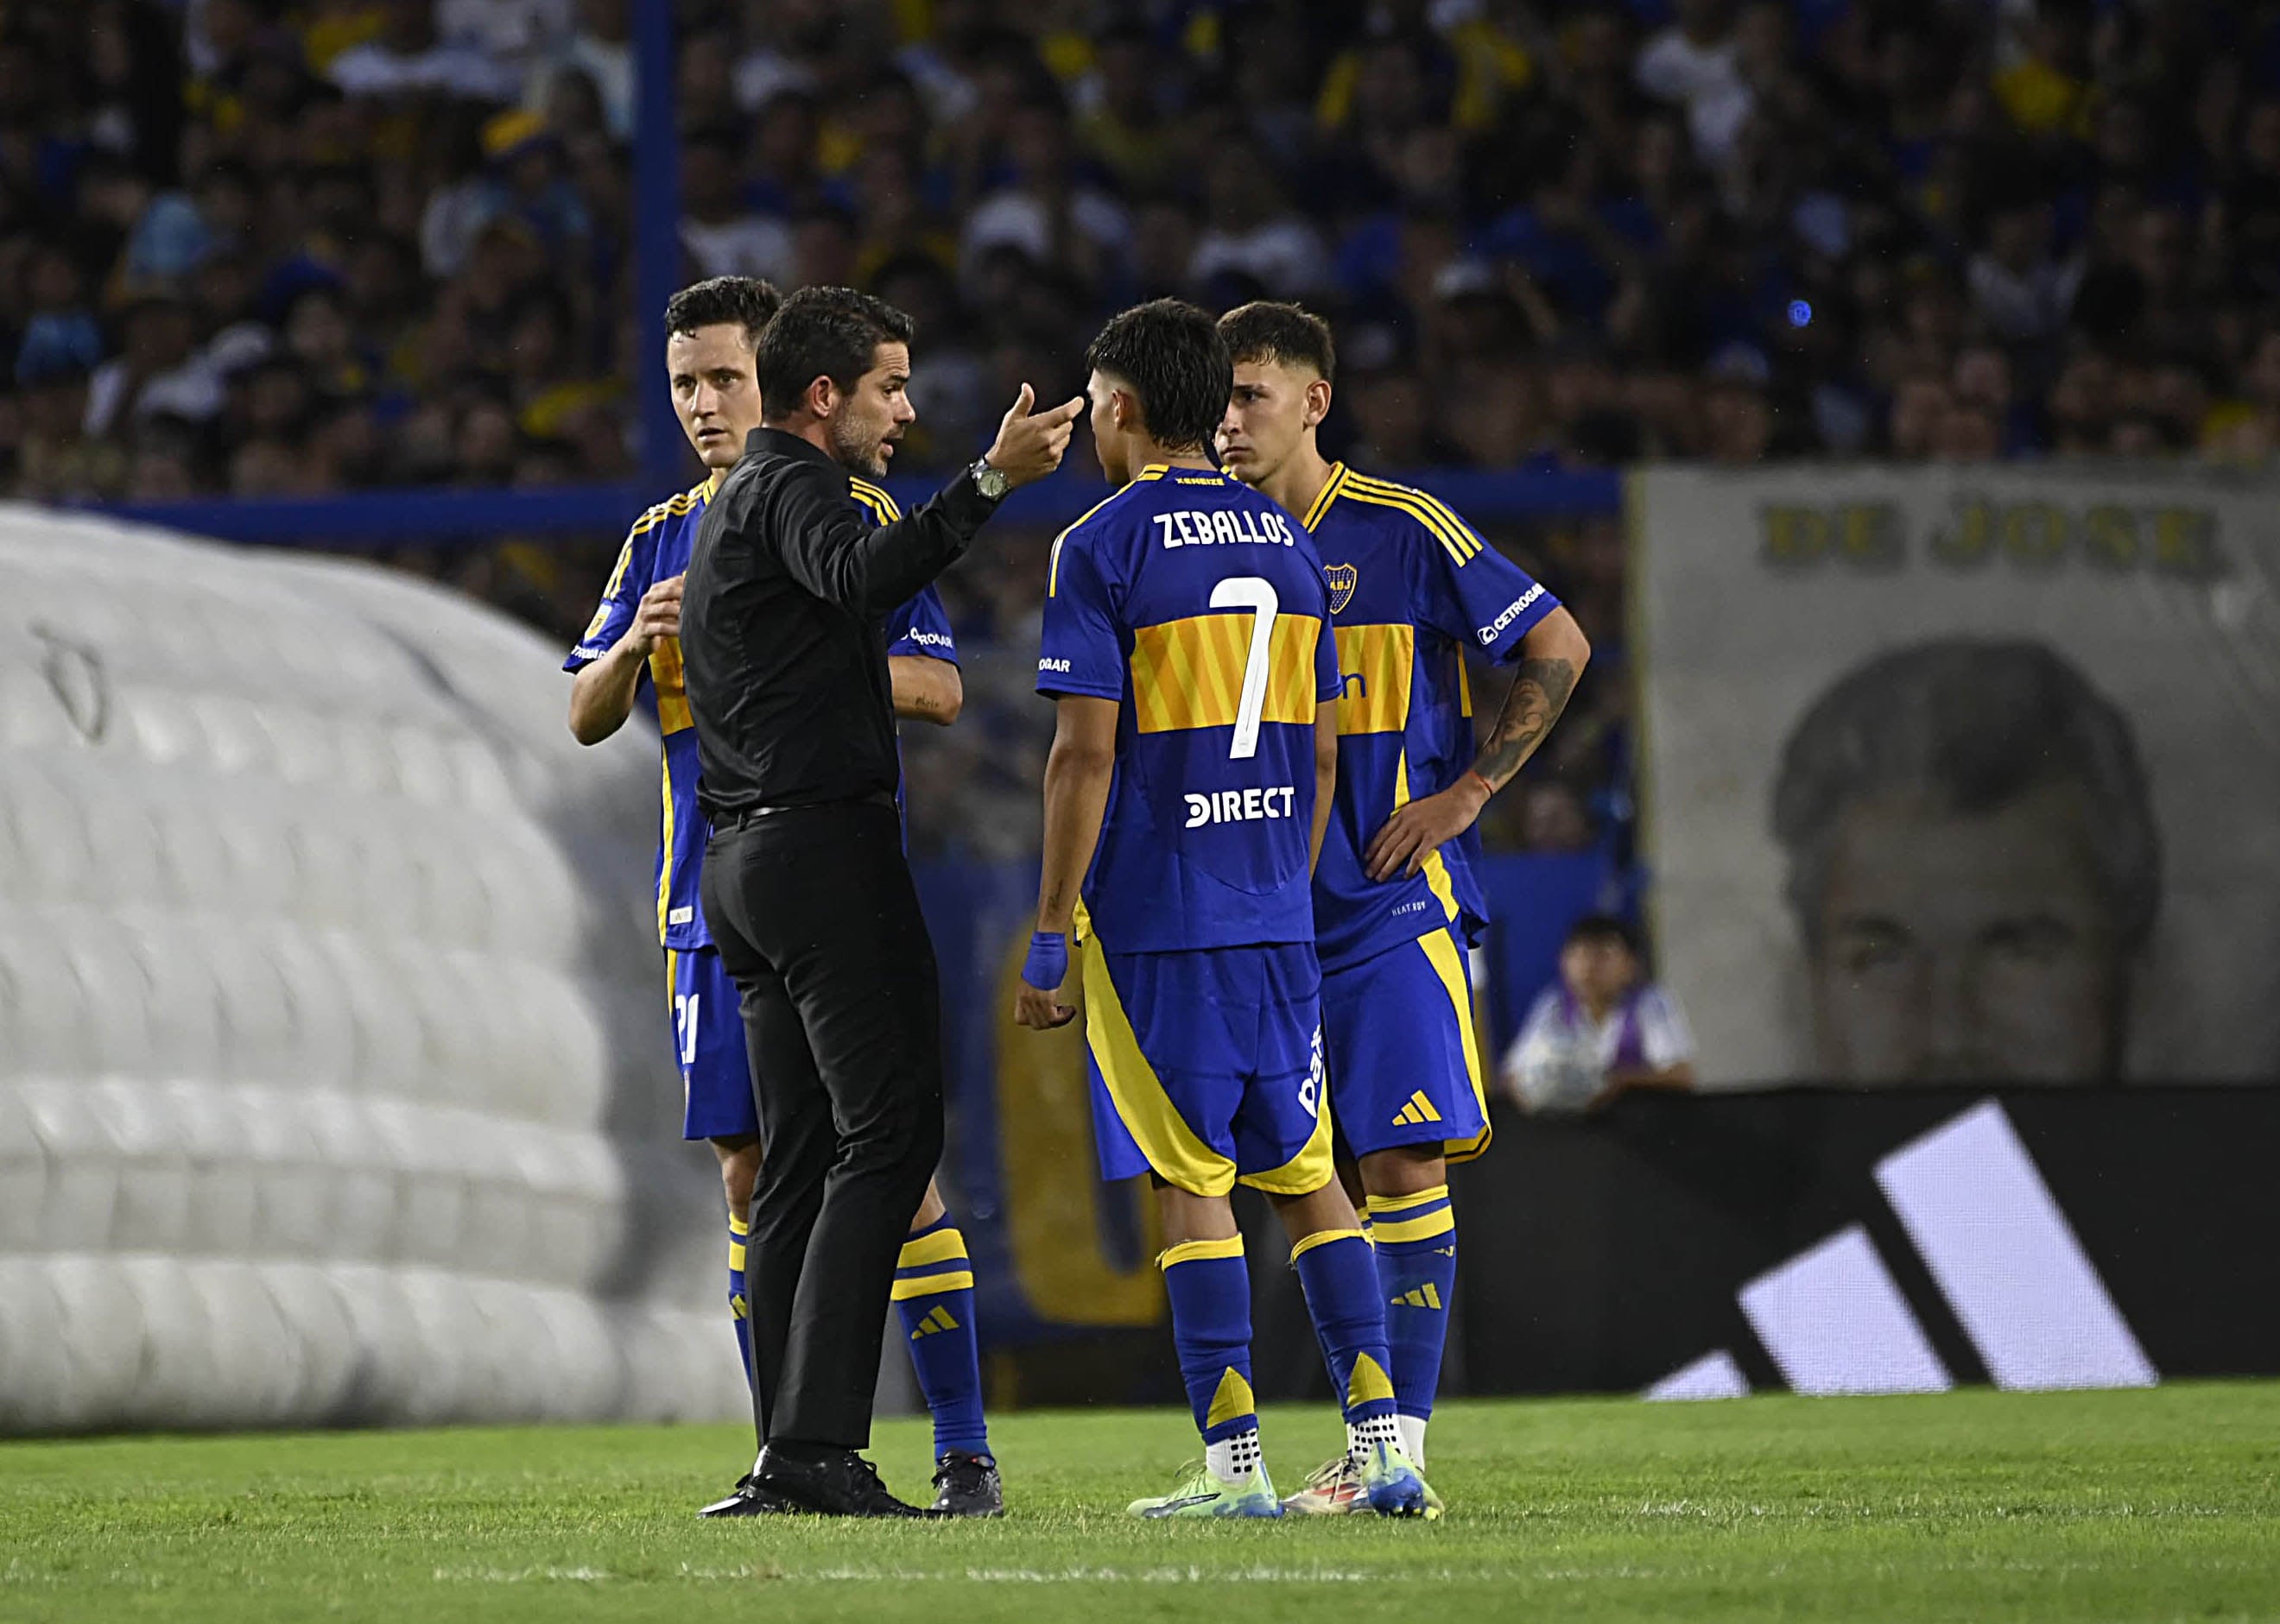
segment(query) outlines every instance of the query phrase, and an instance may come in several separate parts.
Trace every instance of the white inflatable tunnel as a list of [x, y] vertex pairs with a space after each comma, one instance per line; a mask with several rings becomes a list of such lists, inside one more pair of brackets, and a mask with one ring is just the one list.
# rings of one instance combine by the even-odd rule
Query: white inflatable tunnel
[[747, 1405], [725, 1312], [719, 1187], [707, 1159], [684, 1150], [649, 887], [658, 814], [656, 740], [638, 727], [591, 751], [570, 739], [558, 649], [466, 598], [372, 566], [207, 545], [97, 520], [0, 504], [0, 1431], [738, 1416]]

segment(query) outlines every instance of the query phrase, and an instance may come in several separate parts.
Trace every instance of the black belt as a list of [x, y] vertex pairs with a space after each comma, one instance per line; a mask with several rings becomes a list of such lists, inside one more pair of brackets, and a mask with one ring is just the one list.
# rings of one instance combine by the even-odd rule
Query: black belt
[[766, 819], [788, 813], [823, 810], [842, 806], [872, 806], [893, 809], [897, 807], [896, 797], [890, 792], [877, 791], [847, 799], [784, 805], [758, 805], [724, 813], [713, 820], [715, 828], [742, 829]]

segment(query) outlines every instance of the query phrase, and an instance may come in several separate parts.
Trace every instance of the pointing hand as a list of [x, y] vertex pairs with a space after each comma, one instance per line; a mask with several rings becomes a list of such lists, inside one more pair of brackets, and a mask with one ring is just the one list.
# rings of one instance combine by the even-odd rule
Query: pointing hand
[[1084, 396], [1078, 396], [1043, 412], [1033, 412], [1035, 392], [1026, 382], [1002, 421], [997, 437], [984, 458], [990, 466], [1005, 474], [1011, 487], [1019, 487], [1040, 480], [1057, 469], [1070, 441], [1075, 419], [1087, 407]]

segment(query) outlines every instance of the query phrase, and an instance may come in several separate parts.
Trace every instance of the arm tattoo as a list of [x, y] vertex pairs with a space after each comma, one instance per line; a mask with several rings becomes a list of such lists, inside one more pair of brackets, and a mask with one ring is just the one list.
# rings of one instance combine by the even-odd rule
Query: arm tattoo
[[1535, 751], [1568, 704], [1577, 675], [1575, 666], [1565, 658], [1523, 658], [1492, 731], [1474, 768], [1494, 787], [1502, 788]]

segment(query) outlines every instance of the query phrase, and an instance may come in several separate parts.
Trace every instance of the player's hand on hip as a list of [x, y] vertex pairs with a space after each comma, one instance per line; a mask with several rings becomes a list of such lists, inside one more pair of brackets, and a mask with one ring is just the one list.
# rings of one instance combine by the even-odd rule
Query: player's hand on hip
[[1374, 835], [1363, 855], [1363, 866], [1371, 881], [1380, 881], [1418, 874], [1428, 856], [1441, 844], [1470, 828], [1486, 798], [1480, 785], [1468, 775], [1449, 789], [1398, 808]]
[[1044, 412], [1033, 412], [1036, 393], [1027, 382], [1005, 417], [984, 460], [1006, 477], [1009, 486], [1018, 487], [1040, 480], [1058, 468], [1070, 442], [1075, 420], [1087, 405], [1082, 396]]
[[637, 608], [631, 632], [638, 651], [646, 657], [662, 639], [678, 636], [685, 576], [677, 575], [655, 583], [645, 592]]

